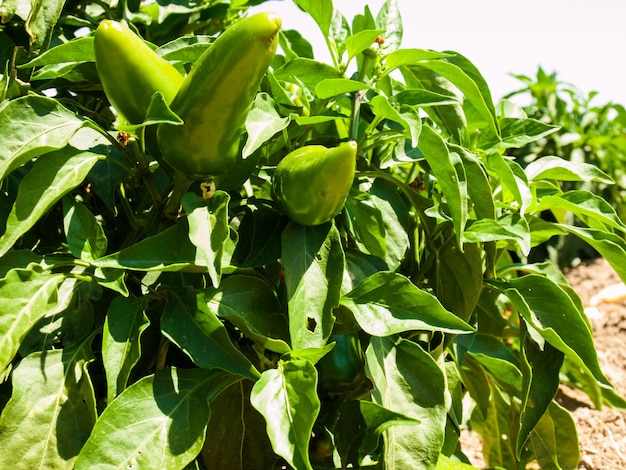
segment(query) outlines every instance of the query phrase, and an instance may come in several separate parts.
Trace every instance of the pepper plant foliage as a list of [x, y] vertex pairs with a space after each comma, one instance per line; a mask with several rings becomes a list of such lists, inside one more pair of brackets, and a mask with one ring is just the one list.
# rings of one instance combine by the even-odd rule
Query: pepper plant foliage
[[[217, 33], [259, 2], [33, 1], [1, 3], [0, 160], [0, 457], [10, 468], [362, 468], [472, 468], [459, 445], [459, 430], [468, 425], [480, 434], [488, 466], [515, 469], [534, 461], [542, 468], [576, 468], [579, 458], [574, 420], [554, 399], [561, 381], [585, 391], [597, 406], [626, 407], [601, 370], [581, 300], [551, 262], [528, 263], [529, 250], [552, 237], [570, 233], [598, 251], [626, 280], [626, 226], [604, 199], [591, 192], [565, 189], [564, 181], [612, 184], [611, 176], [589, 164], [546, 155], [522, 167], [509, 153], [553, 134], [558, 128], [529, 117], [509, 102], [494, 103], [488, 85], [470, 60], [457, 52], [402, 47], [402, 17], [394, 0], [349, 19], [333, 8], [331, 0], [295, 2], [319, 24], [331, 54], [332, 64], [316, 61], [309, 42], [283, 18], [279, 50], [252, 105], [241, 140], [241, 162], [229, 172], [212, 181], [195, 183], [181, 195], [169, 171], [154, 160], [152, 124], [173, 119], [166, 107], [154, 105], [146, 113], [146, 126], [121, 127], [105, 98], [94, 64], [93, 31], [104, 18], [124, 19], [185, 75]], [[334, 145], [352, 139], [358, 143], [356, 177], [344, 209], [331, 223], [305, 227], [290, 221], [271, 198], [271, 177], [276, 164], [290, 151], [308, 144]], [[573, 225], [540, 217], [546, 211], [575, 214], [584, 224]], [[302, 181], [302, 192], [315, 192], [310, 181]]]

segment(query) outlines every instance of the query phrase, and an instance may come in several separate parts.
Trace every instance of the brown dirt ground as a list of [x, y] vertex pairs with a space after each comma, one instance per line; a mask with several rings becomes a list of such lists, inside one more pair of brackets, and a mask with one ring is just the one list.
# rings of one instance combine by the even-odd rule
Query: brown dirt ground
[[[584, 304], [594, 331], [594, 340], [602, 369], [614, 386], [619, 395], [626, 398], [626, 298], [611, 302], [601, 302], [593, 307], [591, 300], [605, 288], [620, 283], [620, 279], [604, 259], [598, 259], [578, 265], [565, 273], [568, 280], [580, 296]], [[626, 412], [611, 409], [607, 407], [597, 410], [592, 404], [586, 394], [562, 385], [556, 400], [572, 413], [578, 429], [581, 458], [578, 468], [586, 470], [615, 470], [626, 469]], [[461, 440], [463, 450], [477, 468], [484, 468], [485, 464], [481, 454], [480, 441], [476, 434], [464, 431]]]

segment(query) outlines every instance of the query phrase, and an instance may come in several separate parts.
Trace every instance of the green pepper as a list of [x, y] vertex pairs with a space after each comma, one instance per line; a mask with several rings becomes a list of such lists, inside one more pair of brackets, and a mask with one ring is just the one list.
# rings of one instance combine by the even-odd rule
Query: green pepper
[[105, 94], [122, 119], [131, 124], [139, 124], [143, 122], [153, 94], [158, 91], [162, 93], [166, 102], [170, 103], [174, 98], [184, 79], [174, 66], [158, 55], [139, 37], [124, 24], [110, 20], [105, 20], [97, 27], [94, 39], [95, 60], [97, 69]]
[[279, 162], [275, 171], [272, 184], [272, 191], [273, 197], [280, 205], [283, 211], [293, 220], [303, 225], [319, 225], [329, 221], [342, 210], [354, 179], [355, 173], [357, 143], [351, 140], [333, 148], [329, 148], [319, 145], [311, 145], [302, 147], [290, 153]]
[[321, 359], [316, 365], [318, 372], [318, 390], [323, 394], [335, 395], [356, 392], [365, 383], [366, 379], [364, 367], [364, 358], [362, 348], [357, 333], [349, 334], [331, 335], [329, 342], [335, 342], [334, 348]]
[[171, 104], [171, 109], [184, 121], [183, 125], [160, 124], [157, 130], [157, 141], [163, 160], [175, 169], [187, 176], [200, 179], [221, 174], [233, 167], [239, 157], [239, 143], [247, 115], [263, 77], [273, 59], [278, 43], [278, 34], [281, 24], [280, 18], [274, 13], [260, 13], [239, 21], [222, 33], [200, 58], [185, 80]]

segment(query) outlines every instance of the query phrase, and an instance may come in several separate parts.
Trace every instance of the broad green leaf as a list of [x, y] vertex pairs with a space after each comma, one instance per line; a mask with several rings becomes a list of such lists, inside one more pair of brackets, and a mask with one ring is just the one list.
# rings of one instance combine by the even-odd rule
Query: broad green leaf
[[311, 16], [318, 25], [323, 35], [327, 37], [329, 33], [334, 11], [332, 0], [295, 0], [295, 3], [303, 10]]
[[57, 301], [56, 305], [53, 309], [49, 310], [34, 324], [20, 343], [18, 353], [22, 358], [32, 353], [58, 348], [62, 345], [66, 349], [85, 338], [93, 330], [94, 312], [91, 300], [101, 295], [99, 287], [94, 283], [87, 280], [78, 274], [85, 274], [75, 267], [74, 273], [78, 277], [71, 277], [67, 276], [59, 286], [56, 293]]
[[520, 370], [519, 360], [504, 343], [502, 340], [493, 336], [479, 333], [478, 334], [463, 336], [456, 339], [456, 343], [463, 355], [463, 364], [467, 360], [467, 356], [471, 356], [481, 367], [484, 372], [490, 376], [490, 381], [498, 384], [502, 389], [507, 391], [511, 396], [519, 396], [522, 389], [522, 374]]
[[605, 227], [610, 227], [626, 233], [626, 225], [620, 219], [615, 210], [604, 198], [589, 191], [581, 190], [572, 190], [564, 193], [553, 195], [547, 195], [542, 197], [538, 206], [537, 211], [550, 210], [563, 210], [570, 211], [593, 228], [600, 229], [606, 231]]
[[376, 28], [385, 30], [385, 32], [382, 36], [385, 42], [381, 45], [381, 52], [386, 53], [394, 51], [400, 47], [402, 41], [403, 27], [400, 11], [397, 0], [386, 0], [379, 11], [376, 17]]
[[25, 64], [19, 66], [18, 68], [28, 68], [41, 67], [33, 73], [31, 80], [48, 80], [58, 78], [63, 76], [80, 64], [95, 61], [94, 46], [94, 40], [93, 36], [85, 36], [68, 41], [52, 48]]
[[57, 293], [58, 289], [64, 278], [63, 274], [44, 274], [25, 269], [16, 269], [10, 271], [0, 282], [0, 332], [0, 374], [4, 371], [13, 359], [19, 348], [22, 341], [31, 328], [35, 325], [38, 320], [50, 312], [56, 311], [59, 300]]
[[380, 208], [376, 204], [373, 196], [366, 192], [352, 188], [347, 199], [344, 209], [344, 214], [349, 232], [360, 251], [376, 256], [382, 259], [386, 257], [387, 248], [386, 247], [386, 231], [382, 213]]
[[[601, 386], [612, 388], [611, 384], [601, 370], [593, 341], [592, 333], [587, 323], [581, 316], [585, 314], [579, 310], [567, 293], [551, 280], [541, 275], [529, 274], [520, 278], [512, 279], [501, 286], [504, 292], [511, 300], [531, 329], [536, 331], [544, 339], [594, 376]], [[536, 342], [540, 340], [531, 331], [531, 335]]]
[[334, 321], [332, 310], [339, 305], [341, 285], [345, 263], [343, 250], [338, 230], [334, 225], [329, 223], [318, 226], [311, 227], [290, 223], [282, 234], [282, 261], [287, 292], [291, 346], [294, 349], [323, 347], [331, 333]]
[[17, 197], [7, 220], [5, 233], [0, 238], [0, 256], [7, 252], [19, 238], [27, 232], [49, 209], [65, 195], [83, 182], [91, 169], [102, 156], [88, 151], [68, 147], [39, 158], [20, 184]]
[[274, 106], [274, 100], [266, 93], [259, 93], [255, 99], [251, 109], [246, 119], [245, 126], [247, 133], [247, 138], [246, 143], [242, 151], [242, 158], [246, 159], [249, 156], [273, 136], [287, 127], [291, 121], [291, 117], [281, 117], [276, 110]]
[[65, 108], [56, 100], [37, 95], [29, 95], [4, 103], [0, 108], [0, 126], [3, 130], [0, 140], [0, 180], [4, 179], [8, 174], [33, 158], [66, 146], [75, 133], [87, 123], [84, 119]]
[[250, 470], [275, 468], [278, 458], [274, 452], [266, 432], [265, 422], [262, 415], [253, 408], [250, 402], [250, 393], [253, 385], [252, 381], [241, 381], [233, 385], [211, 401], [211, 414], [207, 430], [207, 436], [202, 451], [201, 456], [206, 468], [213, 470]]
[[0, 453], [3, 465], [15, 469], [72, 469], [76, 458], [89, 435], [96, 420], [96, 406], [93, 387], [87, 371], [87, 363], [93, 360], [91, 342], [96, 334], [92, 334], [83, 341], [68, 349], [34, 353], [21, 360], [12, 375], [13, 394], [0, 416]]
[[285, 55], [287, 62], [295, 59], [299, 57], [313, 59], [314, 57], [313, 47], [307, 39], [303, 37], [300, 31], [294, 30], [281, 30], [279, 33], [279, 43]]
[[334, 68], [324, 63], [305, 58], [297, 58], [287, 63], [273, 73], [278, 80], [304, 84], [309, 90], [314, 90], [318, 83], [325, 79], [331, 79], [344, 78]]
[[196, 248], [196, 255], [202, 264], [207, 266], [209, 274], [214, 285], [219, 285], [222, 273], [222, 261], [224, 254], [225, 244], [229, 238], [228, 213], [228, 204], [230, 200], [230, 195], [223, 191], [216, 191], [207, 202], [199, 196], [191, 192], [185, 194], [182, 201], [182, 205], [187, 215], [189, 226], [189, 238]]
[[35, 0], [31, 2], [31, 9], [27, 19], [25, 28], [30, 37], [31, 50], [37, 51], [41, 49], [46, 49], [49, 44], [55, 27], [65, 4], [65, 0]]
[[94, 215], [85, 205], [78, 201], [67, 198], [63, 198], [64, 214], [64, 228], [66, 235], [68, 245], [72, 254], [79, 259], [92, 260], [105, 255], [108, 242], [103, 228]]
[[225, 373], [215, 370], [166, 368], [141, 379], [129, 387], [107, 407], [97, 421], [89, 438], [80, 452], [75, 466], [76, 470], [90, 470], [110, 468], [183, 468], [200, 453], [210, 415], [209, 405], [212, 399], [234, 382], [232, 377], [225, 380]]
[[614, 184], [613, 180], [610, 176], [594, 165], [582, 162], [574, 162], [555, 156], [544, 156], [526, 165], [525, 171], [530, 181], [538, 181], [544, 179], [553, 179], [561, 181], [592, 181], [605, 184]]
[[224, 278], [218, 289], [212, 289], [206, 292], [208, 306], [220, 317], [227, 320], [238, 328], [243, 334], [263, 347], [282, 354], [288, 353], [290, 349], [288, 343], [289, 333], [287, 319], [281, 312], [281, 306], [276, 294], [266, 282], [260, 278], [247, 275], [235, 275]]
[[367, 375], [372, 378], [375, 387], [371, 394], [374, 402], [390, 410], [420, 421], [418, 426], [393, 426], [384, 432], [385, 445], [383, 453], [385, 468], [404, 469], [434, 469], [443, 444], [446, 419], [445, 378], [442, 370], [435, 360], [417, 344], [400, 338], [388, 337], [373, 337], [366, 351], [366, 359]]
[[486, 394], [490, 397], [486, 416], [482, 416], [474, 410], [471, 420], [472, 428], [481, 435], [483, 456], [489, 468], [495, 468], [512, 469], [517, 468], [517, 461], [515, 457], [512, 440], [510, 434], [510, 423], [519, 421], [519, 411], [515, 402], [505, 395], [495, 384], [491, 384]]
[[315, 87], [315, 93], [319, 99], [327, 99], [336, 96], [368, 89], [373, 89], [371, 86], [359, 81], [342, 78], [331, 78], [329, 79], [325, 79], [319, 82]]
[[482, 277], [483, 268], [482, 251], [477, 244], [465, 244], [462, 252], [458, 247], [455, 241], [452, 239], [440, 248], [435, 265], [435, 274], [431, 281], [433, 285], [435, 294], [445, 308], [463, 320], [468, 321], [478, 301], [482, 288]]
[[558, 131], [560, 127], [543, 123], [535, 119], [527, 118], [517, 118], [508, 117], [500, 119], [500, 136], [490, 133], [482, 134], [479, 139], [480, 147], [486, 150], [502, 150], [513, 147], [519, 148], [543, 138]]
[[541, 419], [531, 437], [532, 446], [542, 468], [558, 468], [572, 470], [579, 468], [580, 458], [580, 449], [576, 424], [569, 411], [553, 401], [550, 405], [548, 411]]
[[448, 95], [424, 89], [413, 89], [411, 88], [397, 93], [390, 97], [389, 96], [390, 103], [400, 105], [402, 104], [421, 107], [435, 106], [456, 104], [460, 104], [458, 97]]
[[517, 209], [522, 217], [533, 200], [526, 175], [518, 163], [509, 159], [506, 159], [498, 153], [492, 153], [487, 156], [487, 165], [500, 181], [504, 190], [508, 192], [511, 196], [504, 199], [504, 203], [510, 203], [512, 198], [517, 205]]
[[523, 448], [530, 435], [551, 405], [560, 385], [560, 371], [563, 364], [564, 354], [546, 342], [542, 349], [524, 333], [523, 339], [523, 346], [521, 350], [521, 362], [523, 374], [523, 392], [522, 396], [520, 429], [517, 437], [516, 450], [519, 459]]
[[107, 400], [109, 404], [126, 388], [131, 371], [140, 358], [141, 352], [141, 346], [140, 342], [142, 333], [149, 326], [149, 321], [146, 315], [146, 310], [148, 306], [148, 300], [144, 297], [115, 297], [107, 312], [102, 335], [102, 358], [107, 380]]
[[363, 30], [356, 32], [352, 35], [347, 37], [344, 42], [348, 57], [346, 63], [349, 63], [352, 59], [372, 45], [378, 37], [382, 35], [385, 31], [384, 29], [374, 29], [372, 30]]
[[341, 304], [351, 309], [362, 329], [371, 335], [383, 337], [406, 331], [415, 330], [440, 331], [457, 334], [469, 333], [473, 328], [443, 307], [436, 297], [412, 284], [410, 280], [400, 274], [392, 272], [379, 272], [368, 277], [349, 293], [342, 298]]
[[198, 59], [207, 49], [210, 44], [215, 41], [214, 37], [206, 35], [186, 35], [177, 38], [165, 44], [157, 49], [156, 53], [164, 58], [169, 62], [174, 64], [179, 63], [183, 64], [188, 63], [195, 63]]
[[402, 48], [389, 53], [385, 57], [385, 65], [388, 72], [403, 66], [419, 65], [424, 61], [449, 57], [451, 55], [430, 50], [414, 48]]
[[125, 131], [134, 135], [139, 134], [141, 129], [163, 123], [175, 125], [182, 125], [183, 121], [179, 116], [172, 111], [161, 92], [157, 91], [152, 95], [142, 123], [138, 124], [129, 124], [125, 122], [121, 125], [117, 125], [117, 129], [121, 131]]
[[167, 337], [191, 358], [198, 367], [209, 369], [219, 369], [253, 380], [259, 378], [259, 373], [245, 355], [233, 344], [225, 327], [207, 305], [204, 294], [188, 290], [182, 298], [170, 291], [170, 298], [165, 307], [160, 324], [162, 333]]
[[423, 126], [418, 143], [419, 149], [425, 157], [445, 197], [455, 228], [457, 242], [460, 246], [463, 239], [463, 231], [468, 217], [467, 196], [467, 179], [461, 158], [454, 152], [450, 153], [442, 137], [429, 126]]
[[383, 432], [393, 426], [400, 425], [416, 425], [421, 421], [390, 410], [378, 404], [368, 401], [349, 400], [340, 405], [339, 414], [335, 430], [337, 436], [334, 442], [341, 457], [342, 464], [346, 469], [350, 463], [357, 469], [365, 456], [375, 451]]
[[440, 75], [448, 80], [461, 91], [467, 100], [472, 106], [482, 122], [476, 122], [470, 123], [476, 126], [480, 126], [483, 122], [489, 132], [499, 135], [499, 128], [496, 118], [495, 111], [488, 88], [483, 80], [479, 79], [473, 71], [465, 67], [468, 63], [467, 59], [460, 61], [460, 66], [451, 61], [456, 57], [454, 56], [442, 60], [432, 59], [422, 61], [417, 65], [428, 69]]
[[476, 470], [477, 467], [462, 462], [454, 459], [443, 454], [439, 456], [435, 470]]
[[[502, 217], [498, 220], [487, 218], [469, 221], [463, 236], [465, 241], [469, 243], [497, 241], [508, 241], [519, 246], [522, 253], [526, 255], [530, 252], [531, 246], [531, 231], [526, 219], [516, 213]], [[550, 236], [555, 235], [551, 232]]]
[[492, 219], [496, 219], [496, 213], [492, 187], [482, 162], [475, 156], [462, 147], [451, 144], [448, 144], [450, 150], [456, 152], [460, 155], [468, 182], [467, 189], [471, 204], [478, 220], [487, 218]]
[[373, 112], [377, 118], [389, 120], [399, 124], [404, 129], [406, 138], [410, 140], [413, 147], [418, 144], [418, 138], [421, 131], [421, 120], [415, 118], [419, 117], [408, 113], [408, 108], [403, 111], [409, 119], [405, 119], [401, 112], [392, 106], [387, 98], [381, 95], [378, 95], [371, 99], [370, 103]]
[[274, 452], [284, 458], [288, 464], [297, 469], [312, 469], [309, 459], [309, 441], [314, 424], [320, 409], [320, 402], [316, 392], [317, 382], [317, 372], [315, 368], [310, 362], [302, 360], [286, 361], [280, 360], [276, 369], [265, 370], [253, 387], [251, 395], [251, 403], [265, 418], [268, 435], [271, 441]]
[[248, 205], [237, 226], [238, 241], [232, 257], [232, 264], [236, 266], [257, 268], [280, 258], [281, 245], [280, 240], [280, 235], [288, 223], [288, 219], [284, 217], [275, 210], [265, 207], [254, 208]]
[[180, 271], [207, 272], [206, 261], [198, 256], [196, 248], [189, 239], [189, 225], [187, 219], [183, 218], [172, 226], [150, 237], [144, 239], [120, 251], [91, 262], [92, 265], [102, 268], [128, 269], [140, 271]]
[[590, 229], [563, 224], [559, 224], [558, 227], [577, 236], [598, 251], [609, 263], [622, 280], [626, 283], [626, 263], [623, 262], [626, 258], [626, 241], [621, 237], [615, 234], [599, 230]]
[[458, 91], [450, 81], [431, 70], [417, 66], [409, 65], [404, 65], [400, 69], [407, 84], [411, 89], [423, 89], [441, 95], [447, 96], [456, 103], [445, 105], [441, 105], [430, 107], [425, 107], [424, 110], [434, 122], [448, 133], [453, 143], [466, 143], [467, 126], [467, 122], [464, 111], [460, 103], [462, 98], [459, 96]]

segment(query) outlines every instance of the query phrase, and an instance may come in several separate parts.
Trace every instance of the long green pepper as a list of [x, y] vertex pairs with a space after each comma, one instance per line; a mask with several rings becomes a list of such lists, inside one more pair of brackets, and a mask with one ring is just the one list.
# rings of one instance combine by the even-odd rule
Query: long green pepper
[[222, 174], [231, 169], [239, 157], [239, 144], [246, 118], [261, 81], [273, 59], [278, 43], [278, 33], [281, 26], [281, 19], [274, 13], [260, 13], [239, 21], [222, 33], [199, 59], [195, 67], [185, 79], [178, 93], [171, 104], [171, 109], [184, 120], [184, 125], [159, 124], [157, 131], [157, 141], [163, 160], [176, 170], [190, 177], [199, 179]]

